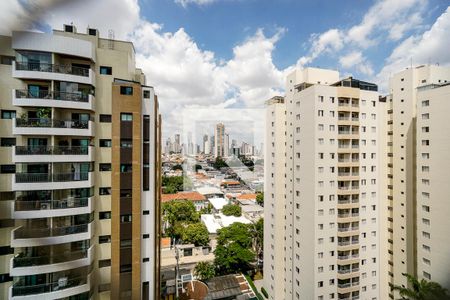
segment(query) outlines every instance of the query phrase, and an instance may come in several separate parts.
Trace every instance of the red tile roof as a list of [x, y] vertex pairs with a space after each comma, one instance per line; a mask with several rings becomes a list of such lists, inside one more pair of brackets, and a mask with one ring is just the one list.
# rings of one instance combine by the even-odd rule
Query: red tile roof
[[197, 192], [179, 192], [175, 194], [162, 194], [161, 201], [164, 202], [168, 202], [174, 200], [181, 200], [200, 201], [204, 201], [207, 199], [203, 195]]
[[256, 194], [242, 194], [238, 196], [237, 195], [237, 199], [242, 200], [247, 199], [251, 200], [256, 199]]

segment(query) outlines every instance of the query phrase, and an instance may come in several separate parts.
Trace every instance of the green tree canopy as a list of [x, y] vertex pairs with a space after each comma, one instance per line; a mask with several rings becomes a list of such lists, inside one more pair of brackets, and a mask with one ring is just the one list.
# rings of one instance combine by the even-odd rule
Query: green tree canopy
[[257, 204], [262, 205], [260, 206], [264, 206], [264, 193], [258, 193], [256, 196], [256, 200]]
[[166, 222], [166, 226], [165, 233], [173, 238], [180, 238], [183, 234], [184, 228], [189, 224], [199, 222], [199, 215], [196, 211], [194, 204], [190, 201], [186, 200], [172, 200], [174, 201], [167, 202], [162, 205], [163, 220]]
[[191, 243], [196, 245], [194, 246], [207, 246], [209, 243], [209, 234], [207, 229], [205, 225], [201, 223], [192, 223], [194, 224], [189, 224], [184, 230], [183, 234], [182, 235], [182, 239], [184, 243]]
[[440, 284], [430, 281], [423, 279], [419, 280], [413, 276], [408, 274], [402, 274], [406, 277], [409, 284], [409, 287], [406, 288], [401, 286], [392, 286], [392, 290], [398, 291], [401, 297], [403, 297], [398, 300], [438, 300], [449, 300], [450, 296], [447, 290], [443, 288]]
[[164, 176], [162, 179], [163, 193], [167, 194], [179, 192], [177, 191], [188, 191], [192, 190], [192, 182], [190, 178], [185, 176]]
[[214, 163], [213, 162], [213, 166], [215, 169], [219, 169], [223, 167], [228, 167], [227, 163], [221, 158], [223, 157], [217, 157]]
[[233, 204], [230, 204], [223, 206], [222, 211], [223, 214], [227, 216], [233, 216], [240, 217], [242, 214], [242, 210], [240, 206], [238, 205]]
[[237, 222], [229, 226], [221, 229], [218, 231], [217, 246], [214, 252], [216, 269], [217, 273], [222, 274], [228, 274], [246, 270], [249, 268], [249, 264], [254, 261], [255, 255], [251, 248], [252, 248], [252, 240], [250, 230], [248, 225]]
[[215, 276], [215, 268], [213, 264], [209, 262], [198, 262], [194, 269], [194, 274], [198, 279], [202, 281], [206, 281], [211, 278]]

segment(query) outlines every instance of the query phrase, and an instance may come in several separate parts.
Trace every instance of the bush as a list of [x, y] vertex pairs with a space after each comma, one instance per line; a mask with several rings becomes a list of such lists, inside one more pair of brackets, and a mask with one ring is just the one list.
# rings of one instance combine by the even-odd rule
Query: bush
[[240, 206], [239, 205], [227, 204], [229, 205], [225, 205], [222, 209], [222, 213], [227, 216], [233, 216], [240, 217], [242, 214], [242, 210]]

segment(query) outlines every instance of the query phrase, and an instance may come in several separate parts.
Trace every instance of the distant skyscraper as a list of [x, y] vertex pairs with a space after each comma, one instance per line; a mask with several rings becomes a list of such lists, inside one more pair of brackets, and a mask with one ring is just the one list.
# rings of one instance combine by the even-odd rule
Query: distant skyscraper
[[215, 157], [224, 157], [225, 155], [224, 149], [225, 143], [225, 127], [223, 123], [218, 123], [215, 128], [215, 149], [214, 153]]
[[229, 155], [230, 148], [229, 141], [229, 134], [225, 133], [224, 142], [224, 157], [228, 157]]
[[203, 152], [205, 155], [209, 155], [211, 152], [210, 140], [207, 134], [206, 133], [203, 137]]
[[173, 151], [176, 153], [180, 153], [182, 149], [181, 150], [181, 145], [180, 134], [175, 134], [175, 140], [173, 146]]

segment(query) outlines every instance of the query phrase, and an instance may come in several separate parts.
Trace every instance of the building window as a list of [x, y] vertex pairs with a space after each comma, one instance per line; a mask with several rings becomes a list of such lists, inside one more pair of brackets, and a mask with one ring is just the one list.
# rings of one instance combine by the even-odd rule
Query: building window
[[103, 123], [111, 123], [112, 118], [111, 115], [107, 114], [100, 114], [100, 118], [99, 121]]
[[121, 139], [120, 143], [120, 147], [123, 148], [132, 148], [132, 140], [130, 139]]
[[132, 172], [132, 164], [121, 164], [120, 167], [120, 171], [121, 173], [125, 173]]
[[102, 235], [104, 236], [99, 236], [99, 244], [108, 243], [112, 242], [111, 241], [111, 235]]
[[121, 121], [132, 121], [132, 113], [121, 113]]
[[99, 218], [100, 220], [107, 219], [111, 219], [111, 211], [106, 211], [104, 212], [99, 212]]
[[120, 93], [123, 95], [133, 95], [133, 87], [125, 86], [121, 86], [120, 89]]
[[121, 215], [120, 218], [120, 222], [123, 223], [128, 223], [132, 221], [132, 215], [130, 214], [124, 214], [126, 215]]
[[111, 195], [111, 187], [100, 187], [99, 190], [99, 195]]
[[8, 274], [10, 273], [6, 273], [4, 274], [0, 274], [0, 283], [9, 282], [13, 280], [13, 278]]
[[104, 260], [99, 260], [99, 268], [107, 267], [111, 266], [111, 259], [102, 259]]
[[143, 258], [143, 262], [146, 263], [144, 262], [149, 262], [149, 258]]
[[422, 101], [422, 107], [426, 107], [429, 106], [429, 100], [426, 100]]
[[1, 147], [8, 147], [15, 146], [16, 144], [16, 138], [1, 138]]
[[4, 246], [0, 247], [0, 255], [5, 255], [14, 254], [14, 248], [12, 248], [9, 246]]
[[100, 66], [100, 74], [103, 75], [112, 75], [112, 67], [104, 66]]
[[110, 139], [100, 139], [100, 142], [99, 140], [100, 147], [111, 147], [112, 145], [112, 143]]
[[0, 64], [7, 65], [12, 65], [13, 60], [14, 62], [14, 57], [8, 56], [0, 56]]
[[149, 215], [150, 214], [149, 210], [144, 210], [143, 213], [143, 215]]
[[147, 239], [151, 236], [149, 234], [143, 234], [143, 239]]
[[143, 93], [143, 98], [148, 99], [150, 98], [150, 91], [146, 90], [144, 90]]
[[125, 240], [121, 240], [120, 243], [120, 248], [130, 248], [132, 245], [132, 240], [130, 239], [123, 239]]
[[4, 119], [11, 119], [16, 118], [16, 111], [14, 110], [1, 110], [1, 118]]
[[102, 171], [111, 171], [111, 164], [109, 163], [100, 163], [99, 166], [99, 170]]
[[5, 174], [14, 174], [16, 171], [16, 166], [13, 164], [7, 164], [9, 165], [4, 164], [6, 165], [1, 165], [0, 168], [0, 173]]

